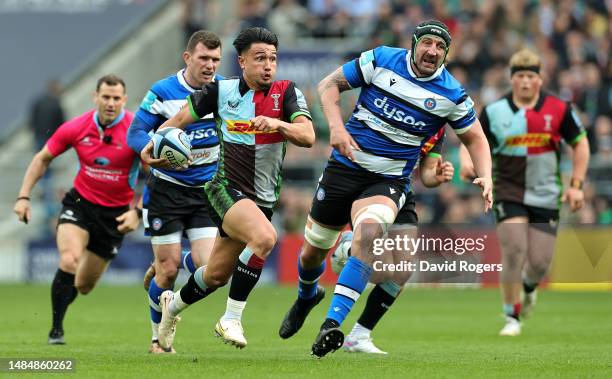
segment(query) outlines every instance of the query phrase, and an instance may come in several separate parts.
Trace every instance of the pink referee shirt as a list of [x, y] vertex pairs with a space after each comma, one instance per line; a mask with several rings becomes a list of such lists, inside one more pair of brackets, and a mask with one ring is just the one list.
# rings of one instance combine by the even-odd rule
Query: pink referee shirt
[[99, 124], [96, 110], [91, 110], [61, 125], [47, 142], [46, 146], [53, 156], [58, 156], [71, 147], [75, 149], [79, 160], [80, 166], [74, 181], [74, 188], [87, 200], [95, 204], [110, 207], [124, 206], [130, 203], [133, 197], [140, 161], [140, 157], [126, 144], [126, 134], [133, 117], [132, 113], [124, 110], [115, 121], [103, 130]]

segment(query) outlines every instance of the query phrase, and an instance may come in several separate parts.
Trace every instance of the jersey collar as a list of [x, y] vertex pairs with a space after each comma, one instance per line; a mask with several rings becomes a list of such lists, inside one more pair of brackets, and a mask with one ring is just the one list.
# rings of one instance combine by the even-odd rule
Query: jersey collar
[[[243, 75], [241, 75], [239, 81], [239, 91], [241, 96], [244, 96], [248, 91], [252, 90], [248, 85]], [[270, 87], [264, 90], [260, 91], [261, 92], [263, 92], [264, 96], [267, 96], [269, 91], [272, 86], [272, 84]], [[259, 92], [257, 91], [253, 90], [255, 92]]]
[[122, 121], [125, 115], [125, 109], [122, 109], [121, 113], [118, 116], [114, 121], [104, 127], [99, 123], [98, 115], [98, 111], [95, 111], [93, 115], [93, 120], [98, 129], [109, 129], [116, 125]]
[[411, 64], [410, 65], [412, 51], [410, 50], [409, 49], [406, 55], [406, 59], [407, 69], [411, 77], [419, 81], [430, 81], [440, 76], [446, 65], [442, 64], [431, 76], [427, 77], [418, 77], [414, 72], [412, 69]]
[[[540, 91], [538, 100], [535, 105], [533, 109], [534, 111], [539, 112], [543, 105], [546, 97], [546, 93], [543, 92], [545, 91]], [[512, 95], [512, 94], [511, 90], [506, 96], [506, 98], [513, 112], [515, 113], [519, 110], [518, 106], [514, 103]]]
[[[193, 92], [197, 90], [199, 90], [202, 88], [195, 88], [188, 84], [184, 76], [184, 72], [185, 70], [184, 68], [179, 71], [178, 71], [176, 75], [179, 82], [184, 88], [190, 92]], [[213, 82], [217, 81], [217, 77], [216, 73], [213, 77], [212, 82]]]
[[241, 75], [239, 81], [239, 91], [241, 96], [244, 96], [249, 90], [250, 92], [250, 88], [247, 83], [243, 75]]
[[538, 112], [540, 111], [544, 103], [546, 96], [546, 94], [542, 91], [540, 91], [538, 100], [534, 108], [535, 111]]
[[193, 92], [197, 90], [197, 89], [188, 84], [184, 76], [184, 73], [185, 69], [180, 69], [182, 70], [178, 71], [176, 75], [179, 82], [182, 86], [190, 92]]

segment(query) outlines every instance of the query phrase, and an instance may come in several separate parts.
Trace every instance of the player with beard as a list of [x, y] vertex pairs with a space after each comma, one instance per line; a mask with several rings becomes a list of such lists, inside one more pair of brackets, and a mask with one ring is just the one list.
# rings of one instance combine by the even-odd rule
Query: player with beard
[[[378, 323], [390, 308], [400, 294], [405, 284], [411, 277], [411, 272], [398, 270], [392, 273], [384, 271], [374, 271], [370, 279], [375, 285], [368, 296], [365, 307], [349, 334], [344, 341], [343, 347], [346, 352], [379, 354], [388, 354], [374, 345], [371, 333]], [[441, 151], [446, 137], [443, 128], [422, 147], [419, 165], [419, 176], [422, 183], [430, 189], [452, 180], [454, 173], [454, 166], [448, 161], [443, 161]], [[392, 240], [399, 238], [403, 240], [416, 238], [418, 221], [414, 191], [407, 192], [405, 204], [399, 212], [393, 224], [389, 229], [387, 239]], [[338, 275], [351, 255], [351, 248], [353, 236], [353, 231], [347, 231], [342, 233], [340, 240], [330, 259], [332, 270]], [[391, 249], [386, 251], [376, 259], [385, 264], [401, 265], [409, 261], [411, 254], [404, 251], [397, 251]]]
[[[318, 88], [324, 113], [330, 129], [330, 142], [334, 149], [317, 188], [305, 230], [305, 242], [298, 261], [298, 297], [284, 318], [279, 331], [281, 338], [289, 338], [300, 329], [308, 313], [325, 295], [317, 283], [324, 269], [324, 260], [342, 230], [350, 221], [354, 231], [352, 253], [338, 279], [329, 310], [312, 347], [312, 354], [321, 357], [341, 347], [345, 336], [339, 328], [370, 279], [374, 255], [369, 253], [374, 240], [383, 236], [394, 222], [399, 210], [403, 207], [410, 188], [410, 174], [418, 161], [423, 144], [448, 123], [475, 158], [477, 177], [474, 182], [481, 187], [486, 210], [491, 206], [492, 198], [491, 161], [488, 143], [473, 110], [473, 103], [461, 85], [443, 66], [451, 43], [451, 36], [445, 24], [434, 19], [417, 25], [413, 37], [411, 50], [382, 46], [362, 53], [360, 57], [343, 65], [321, 81]], [[342, 118], [339, 104], [340, 93], [360, 86], [360, 96], [352, 116], [345, 124]]]

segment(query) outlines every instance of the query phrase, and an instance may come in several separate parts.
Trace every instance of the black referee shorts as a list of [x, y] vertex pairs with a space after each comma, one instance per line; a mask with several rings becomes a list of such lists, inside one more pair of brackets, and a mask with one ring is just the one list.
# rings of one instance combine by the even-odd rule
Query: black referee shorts
[[108, 207], [99, 205], [92, 203], [84, 198], [74, 188], [67, 192], [62, 202], [63, 207], [59, 216], [58, 225], [68, 223], [76, 225], [85, 230], [89, 233], [89, 241], [86, 248], [95, 254], [106, 260], [112, 260], [117, 255], [118, 251], [121, 246], [124, 235], [117, 230], [119, 224], [115, 218], [128, 210], [130, 206], [112, 207]]

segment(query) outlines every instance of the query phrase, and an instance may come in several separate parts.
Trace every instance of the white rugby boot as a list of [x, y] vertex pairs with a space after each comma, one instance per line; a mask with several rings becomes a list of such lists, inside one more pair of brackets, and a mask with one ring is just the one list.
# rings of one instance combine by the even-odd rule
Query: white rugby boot
[[247, 340], [244, 336], [244, 331], [241, 324], [241, 321], [236, 319], [227, 319], [229, 320], [220, 319], [215, 326], [215, 335], [223, 340], [224, 343], [229, 344], [235, 346], [240, 349], [244, 348], [247, 344]]
[[371, 337], [367, 336], [352, 336], [350, 335], [346, 337], [343, 345], [343, 349], [347, 352], [358, 353], [381, 354], [389, 354], [386, 352], [381, 350], [375, 346]]
[[180, 322], [180, 316], [171, 316], [168, 307], [173, 298], [174, 294], [171, 290], [165, 290], [160, 297], [160, 305], [162, 312], [162, 317], [159, 326], [159, 332], [158, 336], [159, 344], [164, 350], [172, 349], [172, 346], [176, 331], [176, 325], [179, 320]]
[[521, 334], [521, 325], [520, 321], [513, 317], [509, 316], [505, 316], [506, 323], [505, 325], [499, 333], [500, 336], [517, 336]]

